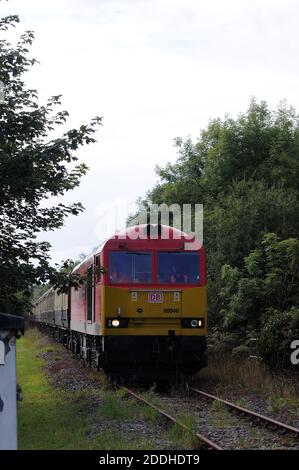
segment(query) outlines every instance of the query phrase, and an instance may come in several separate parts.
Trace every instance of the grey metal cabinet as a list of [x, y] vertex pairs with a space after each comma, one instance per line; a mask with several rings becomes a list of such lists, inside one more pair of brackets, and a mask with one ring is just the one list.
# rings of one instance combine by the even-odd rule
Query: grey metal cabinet
[[17, 449], [17, 394], [16, 371], [16, 338], [19, 331], [24, 329], [24, 318], [14, 315], [0, 314], [0, 450], [13, 450]]

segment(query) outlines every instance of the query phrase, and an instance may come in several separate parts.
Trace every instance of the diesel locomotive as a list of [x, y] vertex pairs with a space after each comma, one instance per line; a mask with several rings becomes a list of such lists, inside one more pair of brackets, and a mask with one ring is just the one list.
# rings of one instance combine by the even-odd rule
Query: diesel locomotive
[[147, 224], [131, 227], [107, 240], [97, 249], [74, 269], [74, 273], [79, 274], [85, 281], [80, 289], [72, 288], [68, 295], [50, 289], [35, 303], [33, 315], [41, 330], [51, 335], [64, 344], [76, 355], [85, 359], [90, 366], [103, 370], [110, 376], [128, 379], [152, 381], [168, 381], [179, 378], [185, 380], [189, 378], [206, 365], [206, 330], [207, 326], [206, 303], [206, 276], [205, 251], [203, 247], [190, 242], [190, 237], [177, 229], [163, 225], [151, 225]]

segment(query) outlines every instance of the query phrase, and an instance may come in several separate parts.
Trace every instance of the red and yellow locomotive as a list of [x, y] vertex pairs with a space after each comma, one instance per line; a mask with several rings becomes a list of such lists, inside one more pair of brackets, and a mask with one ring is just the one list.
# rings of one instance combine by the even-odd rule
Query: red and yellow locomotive
[[[190, 238], [184, 233], [171, 227], [160, 225], [139, 225], [128, 229], [103, 243], [96, 251], [75, 268], [74, 272], [85, 277], [86, 281], [80, 290], [71, 289], [68, 301], [68, 324], [56, 324], [55, 319], [59, 318], [55, 307], [65, 303], [57, 301], [60, 296], [52, 290], [45, 294], [37, 303], [35, 308], [36, 320], [42, 323], [42, 327], [67, 344], [74, 353], [80, 355], [95, 367], [104, 369], [108, 374], [128, 378], [159, 381], [191, 376], [206, 365], [206, 279], [205, 252], [203, 247], [190, 249]], [[53, 295], [53, 306], [46, 302], [47, 295]]]

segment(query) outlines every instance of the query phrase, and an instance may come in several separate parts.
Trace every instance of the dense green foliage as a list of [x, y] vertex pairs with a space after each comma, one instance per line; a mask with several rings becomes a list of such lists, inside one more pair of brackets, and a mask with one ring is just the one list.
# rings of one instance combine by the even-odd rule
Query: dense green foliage
[[[59, 137], [50, 137], [57, 126], [65, 124], [68, 113], [56, 109], [60, 102], [60, 96], [53, 96], [43, 105], [39, 105], [38, 94], [36, 90], [26, 88], [22, 77], [36, 61], [28, 56], [34, 33], [27, 31], [20, 38], [17, 44], [13, 45], [1, 37], [0, 42], [0, 81], [4, 85], [5, 95], [0, 104], [0, 311], [21, 311], [29, 300], [30, 285], [49, 282], [66, 290], [72, 282], [76, 284], [77, 280], [66, 274], [67, 269], [55, 270], [49, 263], [49, 243], [37, 240], [38, 234], [43, 231], [54, 230], [62, 226], [65, 218], [70, 214], [77, 215], [84, 209], [80, 203], [66, 205], [62, 203], [45, 206], [45, 200], [55, 196], [61, 196], [66, 192], [76, 187], [87, 170], [86, 165], [76, 163], [78, 159], [75, 152], [80, 146], [94, 142], [93, 134], [102, 118], [95, 117], [89, 125], [83, 125], [78, 129], [72, 129], [65, 132]], [[19, 20], [16, 15], [0, 19], [0, 31], [3, 35], [7, 29], [13, 27]], [[65, 262], [64, 268], [70, 263]]]
[[[209, 289], [209, 320], [210, 332], [223, 332], [231, 347], [243, 347], [252, 335], [258, 338], [260, 352], [268, 363], [287, 365], [286, 355], [290, 356], [290, 341], [299, 337], [298, 330], [294, 326], [298, 317], [299, 298], [298, 275], [299, 253], [298, 249], [299, 219], [299, 122], [294, 109], [282, 102], [275, 111], [269, 109], [266, 103], [252, 100], [247, 112], [235, 118], [212, 119], [206, 129], [202, 131], [197, 143], [177, 138], [175, 142], [179, 152], [177, 163], [156, 168], [160, 181], [140, 204], [204, 203], [204, 243], [207, 250]], [[280, 327], [280, 334], [274, 333], [279, 315], [286, 321]], [[280, 348], [284, 348], [284, 354], [274, 352]], [[281, 335], [287, 340], [282, 342]]]
[[222, 325], [227, 332], [236, 333], [241, 340], [248, 339], [258, 331], [258, 348], [262, 356], [272, 365], [278, 363], [286, 366], [290, 365], [290, 347], [292, 340], [299, 337], [299, 240], [294, 238], [279, 240], [275, 234], [266, 234], [258, 247], [245, 258], [243, 269], [226, 265], [222, 266], [222, 278], [224, 285], [220, 293], [223, 306], [221, 313], [223, 317]]

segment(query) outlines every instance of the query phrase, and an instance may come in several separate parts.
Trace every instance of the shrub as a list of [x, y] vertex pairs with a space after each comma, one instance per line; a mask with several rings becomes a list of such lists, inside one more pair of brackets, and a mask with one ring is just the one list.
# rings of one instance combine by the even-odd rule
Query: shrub
[[258, 339], [258, 347], [259, 353], [266, 363], [273, 367], [280, 367], [289, 368], [294, 367], [289, 359], [292, 351], [290, 347], [293, 340], [299, 340], [299, 308], [291, 308], [290, 310], [282, 312], [278, 310], [269, 309], [266, 313], [266, 317]]

